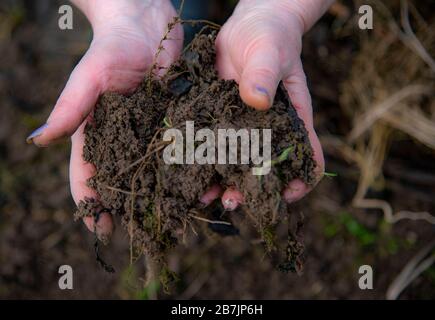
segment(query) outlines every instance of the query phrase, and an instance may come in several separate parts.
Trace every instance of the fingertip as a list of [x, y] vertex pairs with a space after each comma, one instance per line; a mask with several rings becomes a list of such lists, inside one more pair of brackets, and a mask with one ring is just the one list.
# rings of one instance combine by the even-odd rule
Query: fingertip
[[214, 184], [216, 185], [211, 186], [204, 195], [201, 196], [200, 201], [204, 206], [208, 206], [209, 205], [215, 200], [221, 196], [223, 191], [222, 187], [218, 184]]
[[[99, 214], [97, 219], [94, 217], [83, 217], [83, 221], [88, 229], [88, 230], [92, 232], [96, 232], [97, 237], [103, 242], [107, 243], [109, 241], [114, 230], [114, 226], [113, 219], [111, 214], [107, 212], [103, 212]], [[95, 223], [96, 220], [96, 225]]]
[[240, 86], [240, 95], [243, 101], [248, 105], [254, 108], [254, 109], [262, 111], [267, 110], [271, 107], [272, 99], [268, 89], [260, 85], [255, 85], [245, 84], [243, 81]]
[[33, 144], [39, 147], [48, 147], [49, 145], [63, 141], [65, 141], [67, 137], [71, 136], [75, 128], [71, 132], [61, 125], [60, 126], [55, 123], [47, 123], [42, 126], [34, 131], [25, 139], [28, 144]]
[[242, 193], [240, 191], [233, 187], [228, 187], [222, 196], [221, 200], [222, 204], [226, 211], [232, 211], [236, 209], [239, 205], [244, 203], [244, 197]]
[[94, 232], [94, 218], [89, 216], [87, 217], [83, 217], [83, 219], [82, 219], [84, 223], [89, 231]]
[[288, 203], [292, 203], [297, 201], [304, 197], [311, 189], [308, 185], [306, 185], [303, 181], [299, 179], [296, 179], [289, 182], [286, 188], [283, 192], [283, 196], [284, 200]]
[[246, 62], [241, 73], [240, 88], [241, 97], [245, 103], [258, 110], [266, 110], [270, 108], [273, 102], [278, 85], [282, 77], [283, 70], [279, 62], [279, 52], [275, 45], [262, 42], [258, 42], [250, 51], [246, 58]]
[[[84, 121], [72, 137], [72, 143], [70, 163], [70, 179], [71, 193], [74, 201], [77, 205], [84, 199], [98, 199], [96, 192], [87, 185], [87, 180], [95, 174], [95, 168], [91, 163], [87, 163], [83, 158], [83, 154], [84, 136], [83, 131], [86, 124]], [[97, 219], [92, 216], [83, 218], [83, 221], [87, 228], [92, 232], [96, 232], [98, 238], [106, 244], [109, 240], [114, 229], [114, 225], [112, 215], [109, 213], [104, 211], [99, 213]]]
[[46, 122], [45, 124], [41, 126], [32, 132], [26, 139], [27, 144], [32, 144], [39, 145], [36, 140], [36, 142], [35, 143], [35, 139], [38, 139], [44, 132], [48, 125]]

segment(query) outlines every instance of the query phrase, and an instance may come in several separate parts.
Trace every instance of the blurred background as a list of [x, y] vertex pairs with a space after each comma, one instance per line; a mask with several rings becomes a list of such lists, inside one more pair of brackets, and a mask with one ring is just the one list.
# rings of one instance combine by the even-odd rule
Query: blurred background
[[[78, 9], [74, 9], [74, 29], [62, 31], [58, 28], [59, 6], [68, 2], [49, 0], [2, 0], [0, 4], [0, 298], [162, 299], [171, 298], [346, 299], [366, 298], [371, 299], [435, 299], [435, 107], [434, 93], [435, 75], [435, 22], [433, 1], [337, 1], [328, 12], [304, 38], [303, 60], [313, 98], [315, 125], [324, 147], [327, 171], [335, 174], [325, 178], [311, 194], [294, 206], [295, 215], [304, 214], [305, 268], [302, 275], [281, 273], [265, 256], [261, 245], [236, 237], [200, 236], [188, 247], [179, 246], [170, 256], [170, 265], [180, 278], [172, 292], [166, 295], [157, 281], [143, 284], [146, 277], [143, 258], [130, 265], [128, 235], [118, 226], [111, 244], [101, 249], [103, 256], [117, 271], [113, 274], [105, 273], [96, 262], [93, 247], [94, 238], [81, 223], [73, 220], [75, 208], [69, 192], [68, 173], [69, 141], [42, 150], [25, 144], [25, 137], [46, 119], [73, 68], [87, 48], [92, 37], [90, 26]], [[183, 17], [204, 18], [221, 23], [230, 15], [237, 1], [187, 1]], [[374, 12], [374, 30], [359, 30], [358, 25], [358, 8], [365, 3], [371, 5]], [[58, 268], [66, 263], [74, 269], [74, 289], [61, 291], [58, 286]], [[360, 265], [371, 265], [374, 272], [374, 290], [360, 290], [358, 284]]]

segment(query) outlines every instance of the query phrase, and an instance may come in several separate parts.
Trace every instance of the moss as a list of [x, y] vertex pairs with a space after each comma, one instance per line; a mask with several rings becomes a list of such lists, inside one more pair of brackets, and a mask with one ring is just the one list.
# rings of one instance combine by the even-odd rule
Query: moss
[[142, 224], [144, 228], [148, 233], [154, 237], [157, 235], [158, 223], [157, 218], [155, 214], [155, 208], [154, 203], [150, 203], [143, 215], [143, 219]]
[[377, 239], [376, 234], [357, 221], [352, 215], [348, 213], [344, 213], [340, 218], [341, 222], [345, 227], [349, 234], [356, 238], [361, 246], [365, 247], [374, 245]]
[[265, 245], [267, 252], [271, 252], [275, 250], [276, 248], [276, 236], [275, 227], [271, 225], [268, 225], [263, 228], [261, 232], [261, 236], [265, 243]]
[[152, 280], [149, 284], [140, 291], [137, 294], [137, 299], [142, 300], [148, 300], [151, 298], [156, 296], [160, 290], [161, 286], [161, 284], [160, 282], [156, 280]]
[[164, 292], [169, 295], [171, 285], [179, 280], [179, 278], [177, 274], [176, 273], [169, 269], [167, 265], [163, 265], [160, 272], [159, 276], [159, 280]]

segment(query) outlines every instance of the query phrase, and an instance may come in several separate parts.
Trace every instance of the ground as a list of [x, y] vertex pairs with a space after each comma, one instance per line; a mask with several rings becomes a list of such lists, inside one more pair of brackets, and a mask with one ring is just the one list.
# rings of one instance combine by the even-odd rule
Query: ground
[[[0, 6], [0, 182], [0, 298], [113, 298], [117, 299], [186, 298], [255, 298], [278, 299], [298, 298], [353, 299], [360, 298], [383, 299], [388, 287], [409, 260], [433, 238], [433, 226], [425, 222], [404, 220], [392, 225], [384, 221], [381, 210], [354, 209], [351, 202], [357, 187], [359, 168], [348, 162], [328, 144], [324, 143], [327, 171], [337, 173], [337, 177], [325, 178], [311, 194], [294, 206], [294, 213], [305, 216], [304, 235], [307, 261], [302, 275], [279, 272], [264, 255], [264, 251], [256, 242], [237, 237], [199, 236], [191, 239], [188, 247], [178, 246], [170, 255], [169, 266], [178, 273], [180, 280], [172, 292], [166, 295], [156, 281], [143, 288], [145, 260], [141, 259], [129, 266], [129, 239], [122, 228], [118, 226], [111, 244], [102, 248], [102, 255], [117, 271], [113, 274], [105, 273], [96, 262], [93, 250], [94, 239], [82, 223], [73, 221], [74, 204], [69, 193], [68, 178], [69, 141], [44, 149], [39, 149], [25, 144], [25, 136], [45, 120], [73, 67], [85, 50], [91, 37], [89, 26], [76, 10], [74, 30], [60, 32], [57, 26], [57, 9], [60, 4], [55, 1], [4, 1]], [[352, 28], [346, 32], [336, 32], [341, 14], [339, 10], [325, 16], [305, 38], [303, 59], [313, 98], [315, 124], [322, 141], [331, 136], [346, 137], [354, 123], [340, 103], [342, 85], [347, 81], [352, 63], [361, 46]], [[386, 200], [397, 210], [427, 211], [435, 213], [435, 176], [435, 155], [433, 150], [398, 132], [391, 141], [384, 167], [384, 184], [369, 190], [370, 196]], [[409, 285], [400, 298], [435, 298], [435, 268], [431, 267]], [[74, 290], [60, 291], [58, 285], [58, 267], [65, 264], [72, 265], [74, 272]], [[374, 272], [374, 290], [360, 290], [358, 286], [358, 267], [365, 264], [372, 265]], [[354, 7], [343, 6], [354, 13]]]

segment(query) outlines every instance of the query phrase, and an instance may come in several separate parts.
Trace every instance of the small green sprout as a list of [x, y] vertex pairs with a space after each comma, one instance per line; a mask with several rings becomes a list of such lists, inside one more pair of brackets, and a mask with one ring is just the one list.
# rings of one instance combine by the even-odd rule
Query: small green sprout
[[331, 178], [333, 177], [337, 177], [338, 175], [337, 173], [329, 172], [324, 172], [324, 176]]
[[288, 159], [290, 152], [292, 152], [294, 150], [293, 146], [289, 146], [288, 148], [284, 149], [282, 153], [279, 156], [279, 157], [271, 162], [272, 166], [278, 163], [280, 163]]
[[170, 120], [165, 117], [163, 120], [163, 122], [165, 126], [166, 127], [171, 128], [172, 126], [172, 124]]
[[283, 151], [276, 159], [267, 161], [264, 162], [263, 167], [257, 168], [253, 168], [256, 175], [260, 176], [264, 174], [263, 173], [264, 168], [269, 168], [288, 159], [290, 152], [292, 152], [294, 150], [293, 146], [290, 146], [283, 150]]

